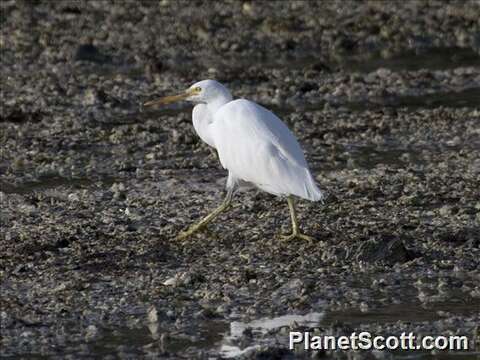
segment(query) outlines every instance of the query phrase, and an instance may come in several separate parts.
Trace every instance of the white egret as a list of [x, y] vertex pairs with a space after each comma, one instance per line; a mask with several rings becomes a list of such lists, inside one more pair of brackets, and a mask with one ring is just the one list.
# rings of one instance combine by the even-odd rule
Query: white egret
[[298, 224], [293, 195], [312, 201], [322, 200], [323, 196], [310, 172], [302, 150], [295, 137], [285, 124], [273, 113], [252, 101], [241, 99], [233, 100], [230, 92], [219, 82], [212, 80], [204, 80], [196, 83], [180, 94], [146, 102], [143, 106], [163, 105], [182, 100], [190, 101], [196, 104], [193, 110], [193, 125], [200, 138], [206, 143], [217, 150], [221, 164], [229, 172], [226, 185], [227, 195], [221, 206], [179, 235], [180, 239], [186, 238], [205, 226], [230, 206], [235, 189], [240, 186], [251, 185], [271, 194], [287, 198], [292, 224], [292, 234], [284, 238], [287, 240], [297, 238], [312, 240], [312, 238], [301, 233]]

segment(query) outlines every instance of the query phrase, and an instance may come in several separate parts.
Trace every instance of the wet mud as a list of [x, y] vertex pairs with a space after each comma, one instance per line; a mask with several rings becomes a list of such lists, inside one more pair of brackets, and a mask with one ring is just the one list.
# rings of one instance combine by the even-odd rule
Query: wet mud
[[[480, 7], [477, 1], [385, 2], [194, 2], [164, 0], [157, 3], [49, 2], [1, 1], [0, 218], [0, 292], [1, 356], [5, 358], [235, 358], [290, 359], [297, 358], [370, 359], [374, 358], [463, 359], [479, 356], [480, 286]], [[324, 204], [298, 201], [301, 226], [316, 242], [282, 242], [279, 237], [291, 229], [286, 201], [254, 190], [236, 194], [233, 208], [199, 234], [182, 243], [175, 240], [176, 234], [222, 202], [226, 175], [213, 151], [198, 139], [191, 124], [191, 109], [185, 104], [146, 111], [139, 104], [156, 96], [173, 93], [207, 77], [224, 82], [236, 97], [250, 98], [277, 112], [297, 136], [319, 185], [329, 194]], [[288, 331], [299, 329], [322, 335], [349, 335], [354, 331], [369, 331], [374, 334], [467, 335], [471, 341], [470, 352], [310, 352], [288, 350]]]

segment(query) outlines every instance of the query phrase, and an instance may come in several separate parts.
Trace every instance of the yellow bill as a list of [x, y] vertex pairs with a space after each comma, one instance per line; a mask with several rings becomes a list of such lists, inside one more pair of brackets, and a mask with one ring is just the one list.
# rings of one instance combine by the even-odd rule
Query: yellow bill
[[185, 99], [192, 95], [196, 94], [197, 92], [195, 88], [191, 89], [188, 89], [184, 92], [180, 94], [176, 95], [168, 96], [157, 99], [150, 101], [144, 103], [143, 106], [146, 107], [161, 105], [165, 105], [180, 101]]

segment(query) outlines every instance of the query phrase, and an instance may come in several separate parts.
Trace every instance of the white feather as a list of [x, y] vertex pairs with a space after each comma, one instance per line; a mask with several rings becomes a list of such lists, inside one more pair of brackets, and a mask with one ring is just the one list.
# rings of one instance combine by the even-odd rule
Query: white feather
[[314, 201], [322, 200], [323, 195], [316, 185], [307, 165], [303, 152], [295, 137], [283, 122], [274, 114], [256, 103], [242, 99], [227, 102], [213, 113], [213, 121], [208, 127], [219, 155], [222, 166], [230, 171], [229, 182], [240, 181], [246, 181], [269, 193], [276, 195], [293, 195]]
[[211, 133], [209, 129], [209, 125], [213, 122], [213, 118], [206, 104], [198, 104], [193, 108], [192, 119], [194, 128], [196, 132], [202, 140], [210, 146], [215, 147], [215, 143]]

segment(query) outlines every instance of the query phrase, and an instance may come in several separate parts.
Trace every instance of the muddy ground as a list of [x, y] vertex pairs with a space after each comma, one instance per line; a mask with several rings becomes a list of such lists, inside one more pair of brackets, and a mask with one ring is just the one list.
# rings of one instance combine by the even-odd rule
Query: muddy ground
[[[180, 2], [163, 0], [159, 2], [51, 2], [1, 1], [0, 216], [1, 357], [9, 358], [199, 358], [236, 357], [269, 359], [314, 357], [339, 359], [404, 358], [407, 353], [371, 351], [289, 352], [288, 330], [306, 329], [319, 334], [347, 334], [363, 330], [384, 336], [408, 331], [420, 335], [468, 335], [471, 347], [469, 352], [415, 352], [413, 358], [465, 359], [479, 356], [480, 288], [480, 4], [476, 1], [442, 2], [334, 2]], [[221, 202], [226, 175], [212, 150], [195, 136], [187, 103], [145, 112], [139, 105], [149, 98], [178, 91], [205, 77], [223, 81], [236, 97], [250, 98], [276, 111], [297, 135], [318, 182], [329, 195], [325, 204], [298, 201], [302, 228], [317, 241], [281, 243], [280, 235], [290, 231], [286, 201], [253, 190], [236, 196], [234, 208], [202, 232], [183, 243], [174, 240], [177, 233]]]

